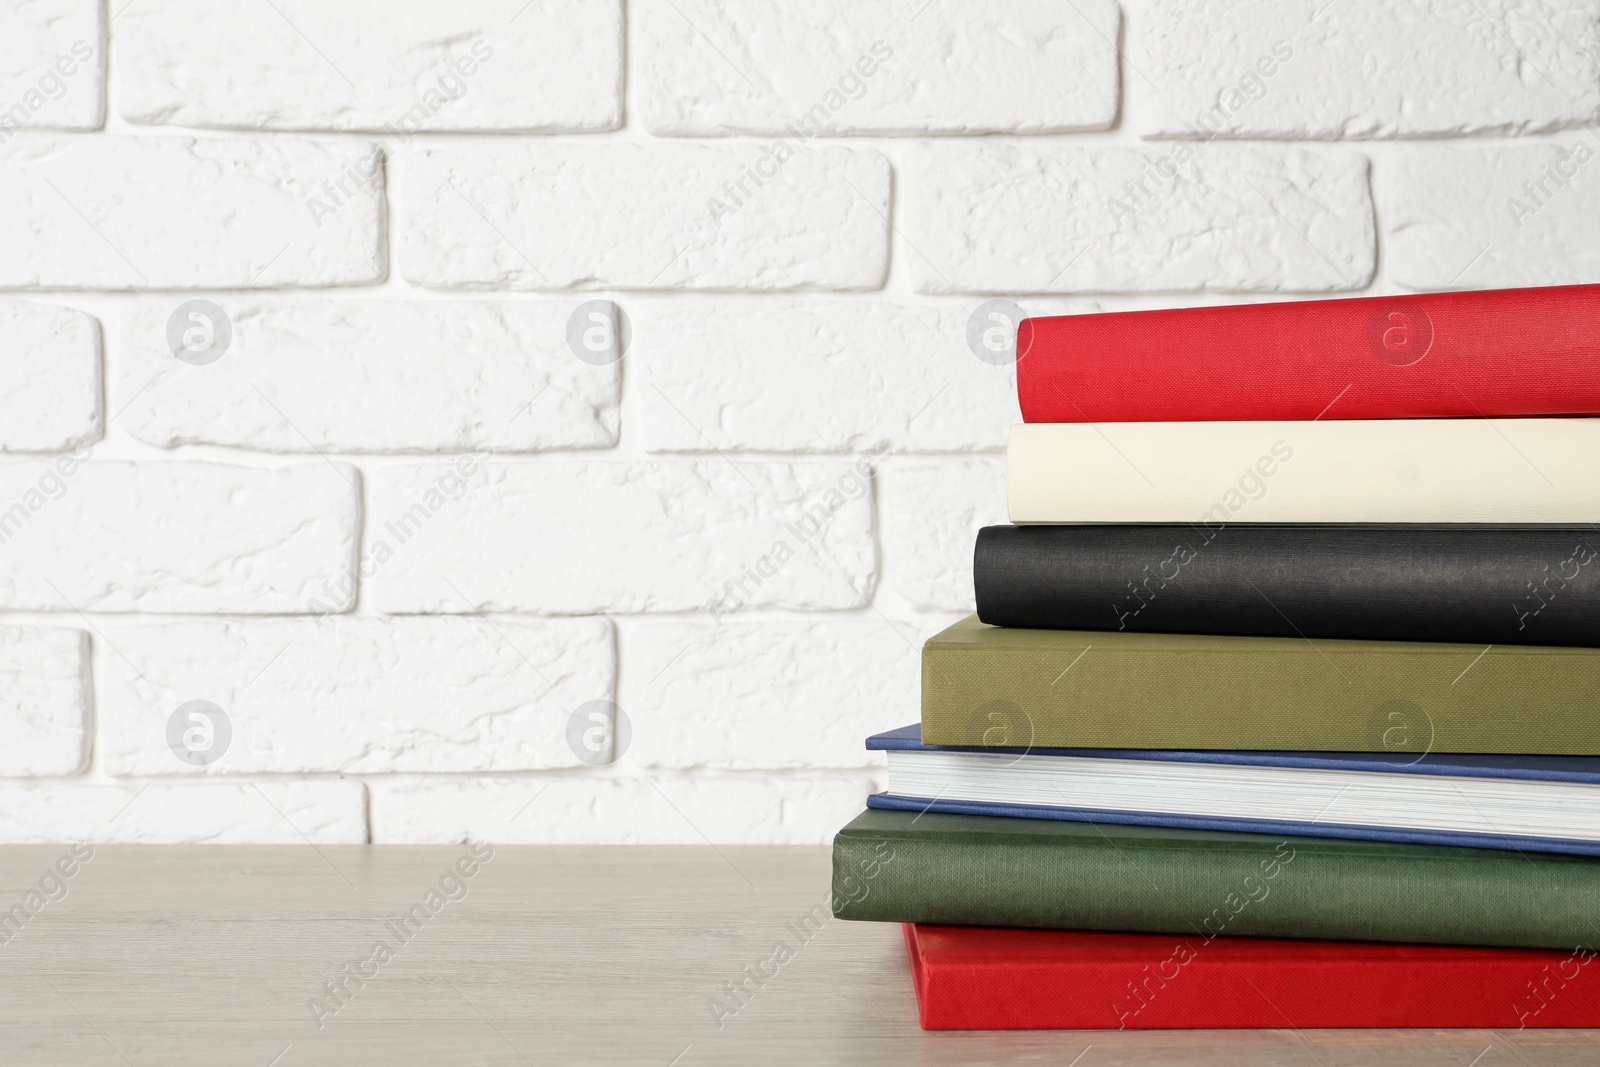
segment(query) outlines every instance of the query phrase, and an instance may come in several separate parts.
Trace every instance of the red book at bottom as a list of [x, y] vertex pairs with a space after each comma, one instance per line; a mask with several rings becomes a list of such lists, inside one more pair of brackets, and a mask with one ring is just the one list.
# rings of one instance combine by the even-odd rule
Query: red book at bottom
[[1408, 1028], [1600, 1027], [1600, 964], [1586, 945], [1572, 951], [1327, 941], [1190, 937], [1174, 935], [903, 925], [923, 1029]]

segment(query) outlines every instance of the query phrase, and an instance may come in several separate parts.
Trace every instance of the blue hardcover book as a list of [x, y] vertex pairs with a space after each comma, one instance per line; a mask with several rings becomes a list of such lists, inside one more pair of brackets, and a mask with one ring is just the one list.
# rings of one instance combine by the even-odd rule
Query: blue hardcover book
[[866, 748], [887, 753], [888, 791], [868, 797], [868, 806], [878, 808], [1391, 841], [1600, 856], [1600, 757], [1380, 753], [972, 748], [922, 745], [917, 724], [869, 737]]

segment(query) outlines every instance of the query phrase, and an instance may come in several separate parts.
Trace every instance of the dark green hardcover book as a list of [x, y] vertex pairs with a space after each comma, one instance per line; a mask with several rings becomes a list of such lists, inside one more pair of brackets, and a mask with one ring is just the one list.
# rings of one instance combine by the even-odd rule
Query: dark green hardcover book
[[1021, 629], [987, 626], [972, 616], [929, 638], [922, 651], [922, 741], [928, 745], [1174, 749], [1361, 751], [1600, 755], [1600, 649], [1532, 646], [1484, 646], [1436, 643]]
[[1169, 933], [1200, 937], [1249, 936], [1576, 949], [1600, 945], [1600, 859], [1554, 854], [1057, 821], [868, 810], [837, 833], [833, 855], [833, 903], [838, 918], [870, 921]]

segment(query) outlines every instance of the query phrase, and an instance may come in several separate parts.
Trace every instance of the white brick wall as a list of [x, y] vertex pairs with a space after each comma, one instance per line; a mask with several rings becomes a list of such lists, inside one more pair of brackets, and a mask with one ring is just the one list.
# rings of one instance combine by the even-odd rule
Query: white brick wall
[[916, 290], [926, 293], [1208, 290], [1309, 292], [1359, 289], [1373, 278], [1375, 242], [1366, 157], [1356, 154], [1181, 144], [1137, 149], [965, 142], [920, 145], [908, 158], [913, 193], [907, 210], [906, 241], [917, 251], [911, 265]]
[[861, 607], [872, 590], [874, 567], [869, 477], [843, 463], [736, 463], [708, 460], [671, 463], [599, 461], [477, 465], [456, 492], [451, 467], [433, 465], [386, 468], [374, 476], [371, 515], [382, 524], [369, 529], [363, 560], [372, 573], [367, 585], [375, 607], [386, 612], [642, 612], [710, 610], [720, 600], [737, 600], [737, 607], [774, 607], [813, 610]]
[[67, 840], [118, 843], [182, 841], [200, 843], [334, 844], [360, 843], [367, 840], [366, 795], [362, 783], [351, 781], [287, 780], [246, 784], [175, 785], [161, 781], [125, 786], [94, 784], [0, 785], [0, 839], [8, 843], [41, 843]]
[[0, 374], [6, 386], [0, 397], [0, 451], [44, 452], [75, 448], [98, 439], [102, 431], [101, 392], [101, 339], [97, 320], [79, 311], [39, 303], [0, 303]]
[[400, 262], [407, 281], [434, 288], [551, 289], [604, 286], [626, 289], [870, 289], [882, 284], [888, 252], [889, 163], [870, 150], [815, 146], [805, 150], [691, 145], [552, 145], [506, 139], [418, 151], [405, 170], [407, 226], [400, 235]]
[[927, 461], [890, 464], [885, 470], [881, 482], [886, 548], [886, 568], [891, 587], [912, 606], [924, 610], [974, 611], [972, 552], [979, 527], [1008, 523], [1003, 459], [998, 457], [960, 461]]
[[975, 360], [964, 336], [968, 309], [958, 306], [903, 305], [878, 299], [750, 298], [740, 299], [671, 299], [633, 302], [635, 337], [645, 378], [642, 415], [644, 447], [659, 452], [766, 451], [791, 453], [869, 451], [883, 444], [900, 452], [992, 450], [1004, 447], [1003, 428], [1018, 418], [1013, 369]]
[[563, 735], [569, 711], [588, 700], [608, 696], [614, 689], [612, 633], [605, 619], [502, 620], [450, 617], [379, 620], [334, 616], [324, 620], [110, 625], [101, 628], [106, 652], [98, 666], [104, 683], [97, 707], [104, 769], [117, 776], [170, 773], [172, 756], [164, 743], [169, 710], [197, 696], [219, 705], [230, 718], [230, 751], [203, 768], [214, 773], [458, 772], [488, 769], [499, 771], [579, 766]]
[[1550, 130], [1592, 122], [1600, 102], [1600, 3], [1592, 0], [1352, 0], [1136, 0], [1138, 21], [1149, 21], [1150, 33], [1138, 34], [1130, 61], [1149, 78], [1150, 106], [1141, 116], [1140, 133], [1162, 137], [1327, 138], [1429, 137]]
[[0, 627], [0, 727], [8, 743], [0, 751], [0, 775], [18, 777], [74, 773], [84, 763], [90, 680], [86, 635], [77, 630]]
[[1600, 186], [1600, 167], [1591, 168], [1600, 139], [1588, 131], [1529, 145], [1489, 148], [1408, 145], [1394, 153], [1382, 192], [1390, 271], [1398, 283], [1410, 288], [1533, 286], [1600, 281], [1600, 215], [1591, 208]]
[[1113, 0], [1092, 0], [1066, 5], [1049, 0], [1000, 0], [976, 6], [957, 0], [928, 0], [909, 10], [840, 0], [784, 5], [755, 0], [644, 0], [636, 8], [641, 29], [642, 123], [652, 134], [711, 137], [729, 133], [890, 133], [917, 136], [933, 133], [1037, 132], [1107, 128], [1116, 117], [1118, 9]]
[[123, 332], [118, 388], [126, 400], [118, 424], [134, 437], [162, 447], [196, 442], [275, 452], [403, 452], [464, 451], [477, 447], [506, 452], [605, 447], [617, 442], [619, 369], [616, 364], [596, 366], [574, 359], [565, 335], [571, 304], [540, 301], [453, 303], [444, 315], [439, 304], [411, 301], [216, 296], [233, 333], [225, 358], [198, 366], [174, 358], [167, 336], [172, 301], [141, 301]]
[[629, 760], [648, 767], [772, 769], [875, 766], [878, 761], [859, 744], [884, 719], [915, 721], [920, 713], [918, 632], [871, 620], [829, 622], [643, 621], [627, 624], [620, 638], [625, 658], [617, 699], [633, 726]]
[[[370, 143], [333, 144], [292, 137], [240, 139], [108, 136], [18, 135], [0, 147], [0, 203], [0, 286], [17, 289], [170, 289], [204, 287], [328, 286], [377, 282], [383, 275], [383, 204]], [[311, 200], [329, 206], [325, 214], [312, 211], [305, 204]]]
[[919, 642], [971, 606], [972, 532], [1004, 517], [1001, 447], [1016, 413], [1013, 370], [983, 340], [1016, 314], [1148, 308], [1241, 299], [1600, 280], [1600, 0], [1251, 0], [1001, 0], [995, 4], [606, 0], [444, 5], [414, 0], [221, 4], [196, 0], [18, 0], [0, 10], [0, 841], [825, 841], [881, 775], [861, 736], [914, 720]]
[[128, 6], [114, 34], [122, 116], [138, 124], [254, 129], [386, 131], [397, 137], [428, 130], [595, 131], [615, 128], [621, 118], [621, 0], [534, 0], [526, 4], [408, 4], [398, 13], [392, 0], [277, 0], [269, 4], [220, 5], [208, 0], [165, 0]]
[[103, 30], [104, 6], [100, 0], [13, 0], [0, 9], [0, 144], [19, 130], [32, 128], [86, 130], [99, 128], [104, 119], [104, 63]]
[[81, 453], [67, 453], [57, 460], [0, 464], [0, 606], [41, 611], [284, 613], [300, 612], [325, 583], [352, 564], [359, 520], [357, 473], [345, 464], [312, 463], [269, 469], [202, 462], [78, 460]]

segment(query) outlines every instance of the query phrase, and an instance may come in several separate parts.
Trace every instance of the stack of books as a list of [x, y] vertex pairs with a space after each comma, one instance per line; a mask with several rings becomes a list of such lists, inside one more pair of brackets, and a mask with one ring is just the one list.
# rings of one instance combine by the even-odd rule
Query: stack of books
[[888, 785], [834, 842], [834, 909], [839, 918], [903, 923], [924, 1028], [1559, 1027], [1600, 1026], [1600, 831], [1600, 418], [1600, 368], [1600, 285], [1028, 319], [1019, 328], [1018, 392], [1025, 424], [1013, 429], [1008, 452], [1009, 525], [981, 530], [975, 552], [976, 614], [928, 640], [922, 652], [922, 722], [868, 740], [888, 756]]

